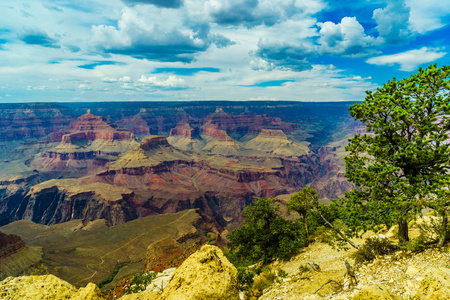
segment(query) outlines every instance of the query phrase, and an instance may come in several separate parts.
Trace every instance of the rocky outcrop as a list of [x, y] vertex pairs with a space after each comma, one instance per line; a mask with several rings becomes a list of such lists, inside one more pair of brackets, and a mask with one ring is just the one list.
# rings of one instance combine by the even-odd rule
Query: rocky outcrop
[[225, 130], [220, 130], [218, 124], [209, 122], [206, 123], [206, 124], [201, 127], [201, 135], [206, 138], [212, 139], [216, 139], [221, 142], [233, 142], [234, 140], [227, 134]]
[[192, 128], [189, 123], [185, 121], [180, 121], [175, 128], [171, 129], [170, 134], [168, 138], [168, 142], [175, 147], [182, 150], [189, 151], [197, 151], [201, 149], [205, 146], [205, 142], [200, 138], [199, 133], [198, 127]]
[[7, 257], [11, 255], [19, 252], [25, 248], [25, 244], [19, 236], [11, 234], [8, 235], [1, 232], [0, 233], [0, 260]]
[[117, 159], [118, 156], [134, 148], [137, 144], [135, 137], [132, 133], [118, 129], [104, 117], [93, 115], [88, 109], [88, 112], [69, 125], [68, 133], [63, 135], [60, 144], [54, 148], [45, 152], [31, 162], [31, 165], [41, 172], [61, 174], [66, 174], [75, 173], [77, 177], [98, 171], [108, 162]]
[[301, 144], [292, 142], [294, 141], [289, 140], [282, 130], [266, 129], [261, 129], [260, 133], [254, 138], [245, 144], [246, 148], [269, 152], [282, 155], [294, 155], [298, 156], [303, 155], [308, 153], [309, 151], [307, 144]]
[[47, 225], [65, 222], [75, 219], [81, 219], [85, 221], [91, 221], [99, 219], [105, 219], [109, 224], [114, 225], [121, 224], [139, 217], [137, 213], [130, 203], [133, 201], [134, 193], [126, 188], [113, 186], [103, 183], [85, 183], [77, 179], [63, 179], [61, 180], [52, 180], [33, 186], [29, 192], [23, 199], [14, 213], [17, 219], [23, 219], [30, 220], [34, 222]]
[[227, 260], [220, 249], [216, 247], [208, 245], [204, 245], [201, 249], [189, 257], [174, 273], [170, 281], [161, 296], [161, 300], [183, 300], [187, 299], [206, 300], [214, 299], [233, 300], [239, 299], [237, 272], [236, 268]]
[[86, 287], [78, 289], [65, 281], [53, 275], [46, 275], [42, 276], [32, 276], [10, 277], [7, 278], [0, 283], [0, 298], [3, 299], [16, 300], [27, 299], [31, 300], [50, 299], [62, 299], [85, 300], [99, 300], [103, 299], [99, 289], [94, 283], [89, 283]]

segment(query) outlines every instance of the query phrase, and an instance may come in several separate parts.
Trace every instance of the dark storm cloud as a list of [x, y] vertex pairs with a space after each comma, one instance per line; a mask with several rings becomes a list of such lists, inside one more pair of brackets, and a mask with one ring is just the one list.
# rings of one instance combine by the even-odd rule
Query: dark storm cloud
[[297, 3], [294, 1], [283, 1], [276, 3], [272, 1], [262, 0], [222, 0], [210, 13], [214, 23], [224, 26], [239, 26], [241, 25], [250, 28], [260, 25], [271, 26], [280, 23], [289, 19], [295, 15], [300, 15], [308, 11], [307, 14], [312, 13], [308, 10], [315, 8], [308, 8], [306, 4]]
[[231, 40], [219, 34], [213, 34], [209, 32], [209, 26], [203, 26], [197, 24], [194, 28], [187, 26], [169, 29], [162, 24], [150, 24], [144, 25], [145, 21], [136, 17], [132, 11], [126, 11], [118, 25], [118, 27], [102, 25], [93, 27], [95, 45], [98, 50], [104, 53], [125, 55], [140, 59], [144, 59], [167, 62], [180, 62], [189, 63], [193, 61], [198, 53], [206, 51], [213, 44], [220, 48], [235, 44]]
[[130, 6], [140, 4], [149, 4], [154, 5], [159, 7], [170, 8], [178, 8], [182, 6], [183, 4], [183, 0], [122, 0], [125, 4]]
[[[311, 64], [307, 60], [307, 58], [315, 56], [312, 50], [308, 48], [301, 45], [292, 45], [281, 43], [264, 43], [258, 42], [258, 49], [250, 54], [255, 57], [259, 58], [271, 65], [275, 68], [288, 69], [298, 72], [308, 70], [312, 68]], [[255, 69], [259, 69], [256, 66]]]
[[204, 52], [207, 48], [206, 46], [198, 46], [191, 44], [181, 44], [159, 45], [139, 44], [135, 44], [127, 47], [119, 47], [105, 50], [105, 53], [117, 54], [130, 56], [139, 59], [145, 59], [157, 61], [170, 62], [178, 62], [190, 63], [195, 59], [195, 55], [199, 52]]
[[57, 40], [54, 39], [48, 36], [48, 34], [40, 30], [36, 29], [26, 29], [20, 34], [19, 35], [19, 39], [26, 43], [26, 44], [33, 45], [39, 45], [45, 47], [53, 48], [57, 48], [61, 47], [57, 44]]

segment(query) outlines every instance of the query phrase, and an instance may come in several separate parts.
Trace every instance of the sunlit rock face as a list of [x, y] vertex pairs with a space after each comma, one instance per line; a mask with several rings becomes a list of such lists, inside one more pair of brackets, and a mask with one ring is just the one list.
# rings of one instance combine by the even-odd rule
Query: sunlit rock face
[[118, 156], [134, 148], [137, 144], [136, 138], [132, 133], [118, 129], [103, 117], [94, 115], [88, 111], [85, 115], [81, 116], [74, 122], [69, 125], [68, 130], [69, 133], [63, 135], [61, 139], [61, 143], [55, 147], [43, 153], [32, 161], [31, 165], [41, 172], [52, 172], [64, 174], [74, 173], [78, 176], [89, 174], [99, 170], [108, 162], [117, 159]]

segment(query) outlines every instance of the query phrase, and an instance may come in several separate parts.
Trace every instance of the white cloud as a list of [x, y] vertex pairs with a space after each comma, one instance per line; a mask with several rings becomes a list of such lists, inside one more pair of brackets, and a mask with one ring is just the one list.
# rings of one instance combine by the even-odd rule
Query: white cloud
[[316, 23], [321, 28], [319, 41], [321, 53], [327, 55], [340, 55], [354, 57], [359, 57], [375, 52], [376, 41], [375, 37], [367, 36], [364, 31], [364, 27], [357, 21], [356, 17], [344, 17], [338, 25], [329, 21], [322, 23]]
[[186, 87], [186, 84], [184, 79], [173, 75], [168, 77], [167, 79], [163, 80], [158, 79], [156, 76], [145, 77], [143, 74], [139, 80], [138, 78], [138, 82], [148, 85], [158, 87], [173, 88], [177, 88]]
[[450, 4], [445, 0], [405, 0], [406, 5], [410, 8], [410, 17], [409, 21], [411, 25], [414, 30], [421, 34], [434, 30], [441, 28], [447, 25], [442, 19], [446, 17], [450, 14]]
[[128, 83], [132, 82], [132, 78], [131, 80], [130, 76], [125, 76], [119, 79], [119, 81], [123, 82]]
[[369, 58], [366, 62], [370, 64], [379, 65], [387, 65], [391, 66], [396, 64], [400, 65], [400, 70], [405, 71], [413, 71], [423, 64], [435, 62], [437, 60], [445, 56], [447, 52], [441, 52], [437, 49], [423, 47], [420, 49], [414, 50], [410, 50], [405, 52], [391, 55], [386, 55]]
[[109, 77], [105, 77], [101, 79], [103, 80], [101, 81], [108, 83], [114, 83], [118, 81], [116, 80], [118, 79]]
[[383, 40], [383, 42], [392, 45], [399, 44], [403, 44], [408, 41], [412, 39], [414, 36], [410, 29], [409, 21], [410, 15], [410, 8], [404, 5], [403, 1], [395, 0], [390, 0], [387, 5], [387, 7], [374, 10], [373, 14], [373, 18], [377, 23], [376, 29]]

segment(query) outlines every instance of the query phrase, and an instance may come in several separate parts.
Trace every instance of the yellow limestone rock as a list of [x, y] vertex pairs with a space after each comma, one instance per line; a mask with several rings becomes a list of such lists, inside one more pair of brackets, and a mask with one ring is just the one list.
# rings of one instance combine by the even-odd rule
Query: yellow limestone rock
[[161, 300], [186, 300], [190, 299], [194, 300], [235, 300], [239, 299], [237, 272], [236, 268], [226, 259], [221, 250], [217, 247], [209, 245], [204, 245], [200, 250], [193, 254], [187, 259], [183, 263], [174, 273], [170, 281], [161, 296]]
[[421, 283], [418, 291], [414, 299], [419, 300], [439, 300], [450, 299], [450, 269], [440, 268], [438, 269], [430, 269], [425, 276]]
[[101, 295], [101, 291], [98, 287], [98, 286], [93, 283], [88, 283], [88, 285], [84, 288], [80, 288], [76, 294], [70, 299], [73, 300], [103, 300], [103, 298]]
[[159, 300], [160, 294], [160, 293], [152, 291], [146, 291], [144, 292], [136, 293], [125, 295], [119, 299], [123, 300]]
[[43, 299], [54, 300], [64, 299], [81, 300], [102, 300], [100, 291], [95, 284], [90, 283], [84, 288], [78, 290], [73, 286], [65, 281], [53, 275], [45, 275], [41, 276], [32, 276], [10, 277], [7, 278], [0, 283], [0, 299], [5, 300], [20, 300], [24, 299], [31, 300], [39, 300]]
[[397, 296], [392, 295], [387, 288], [382, 285], [374, 285], [363, 288], [362, 290], [355, 294], [352, 300], [401, 300], [401, 298]]

